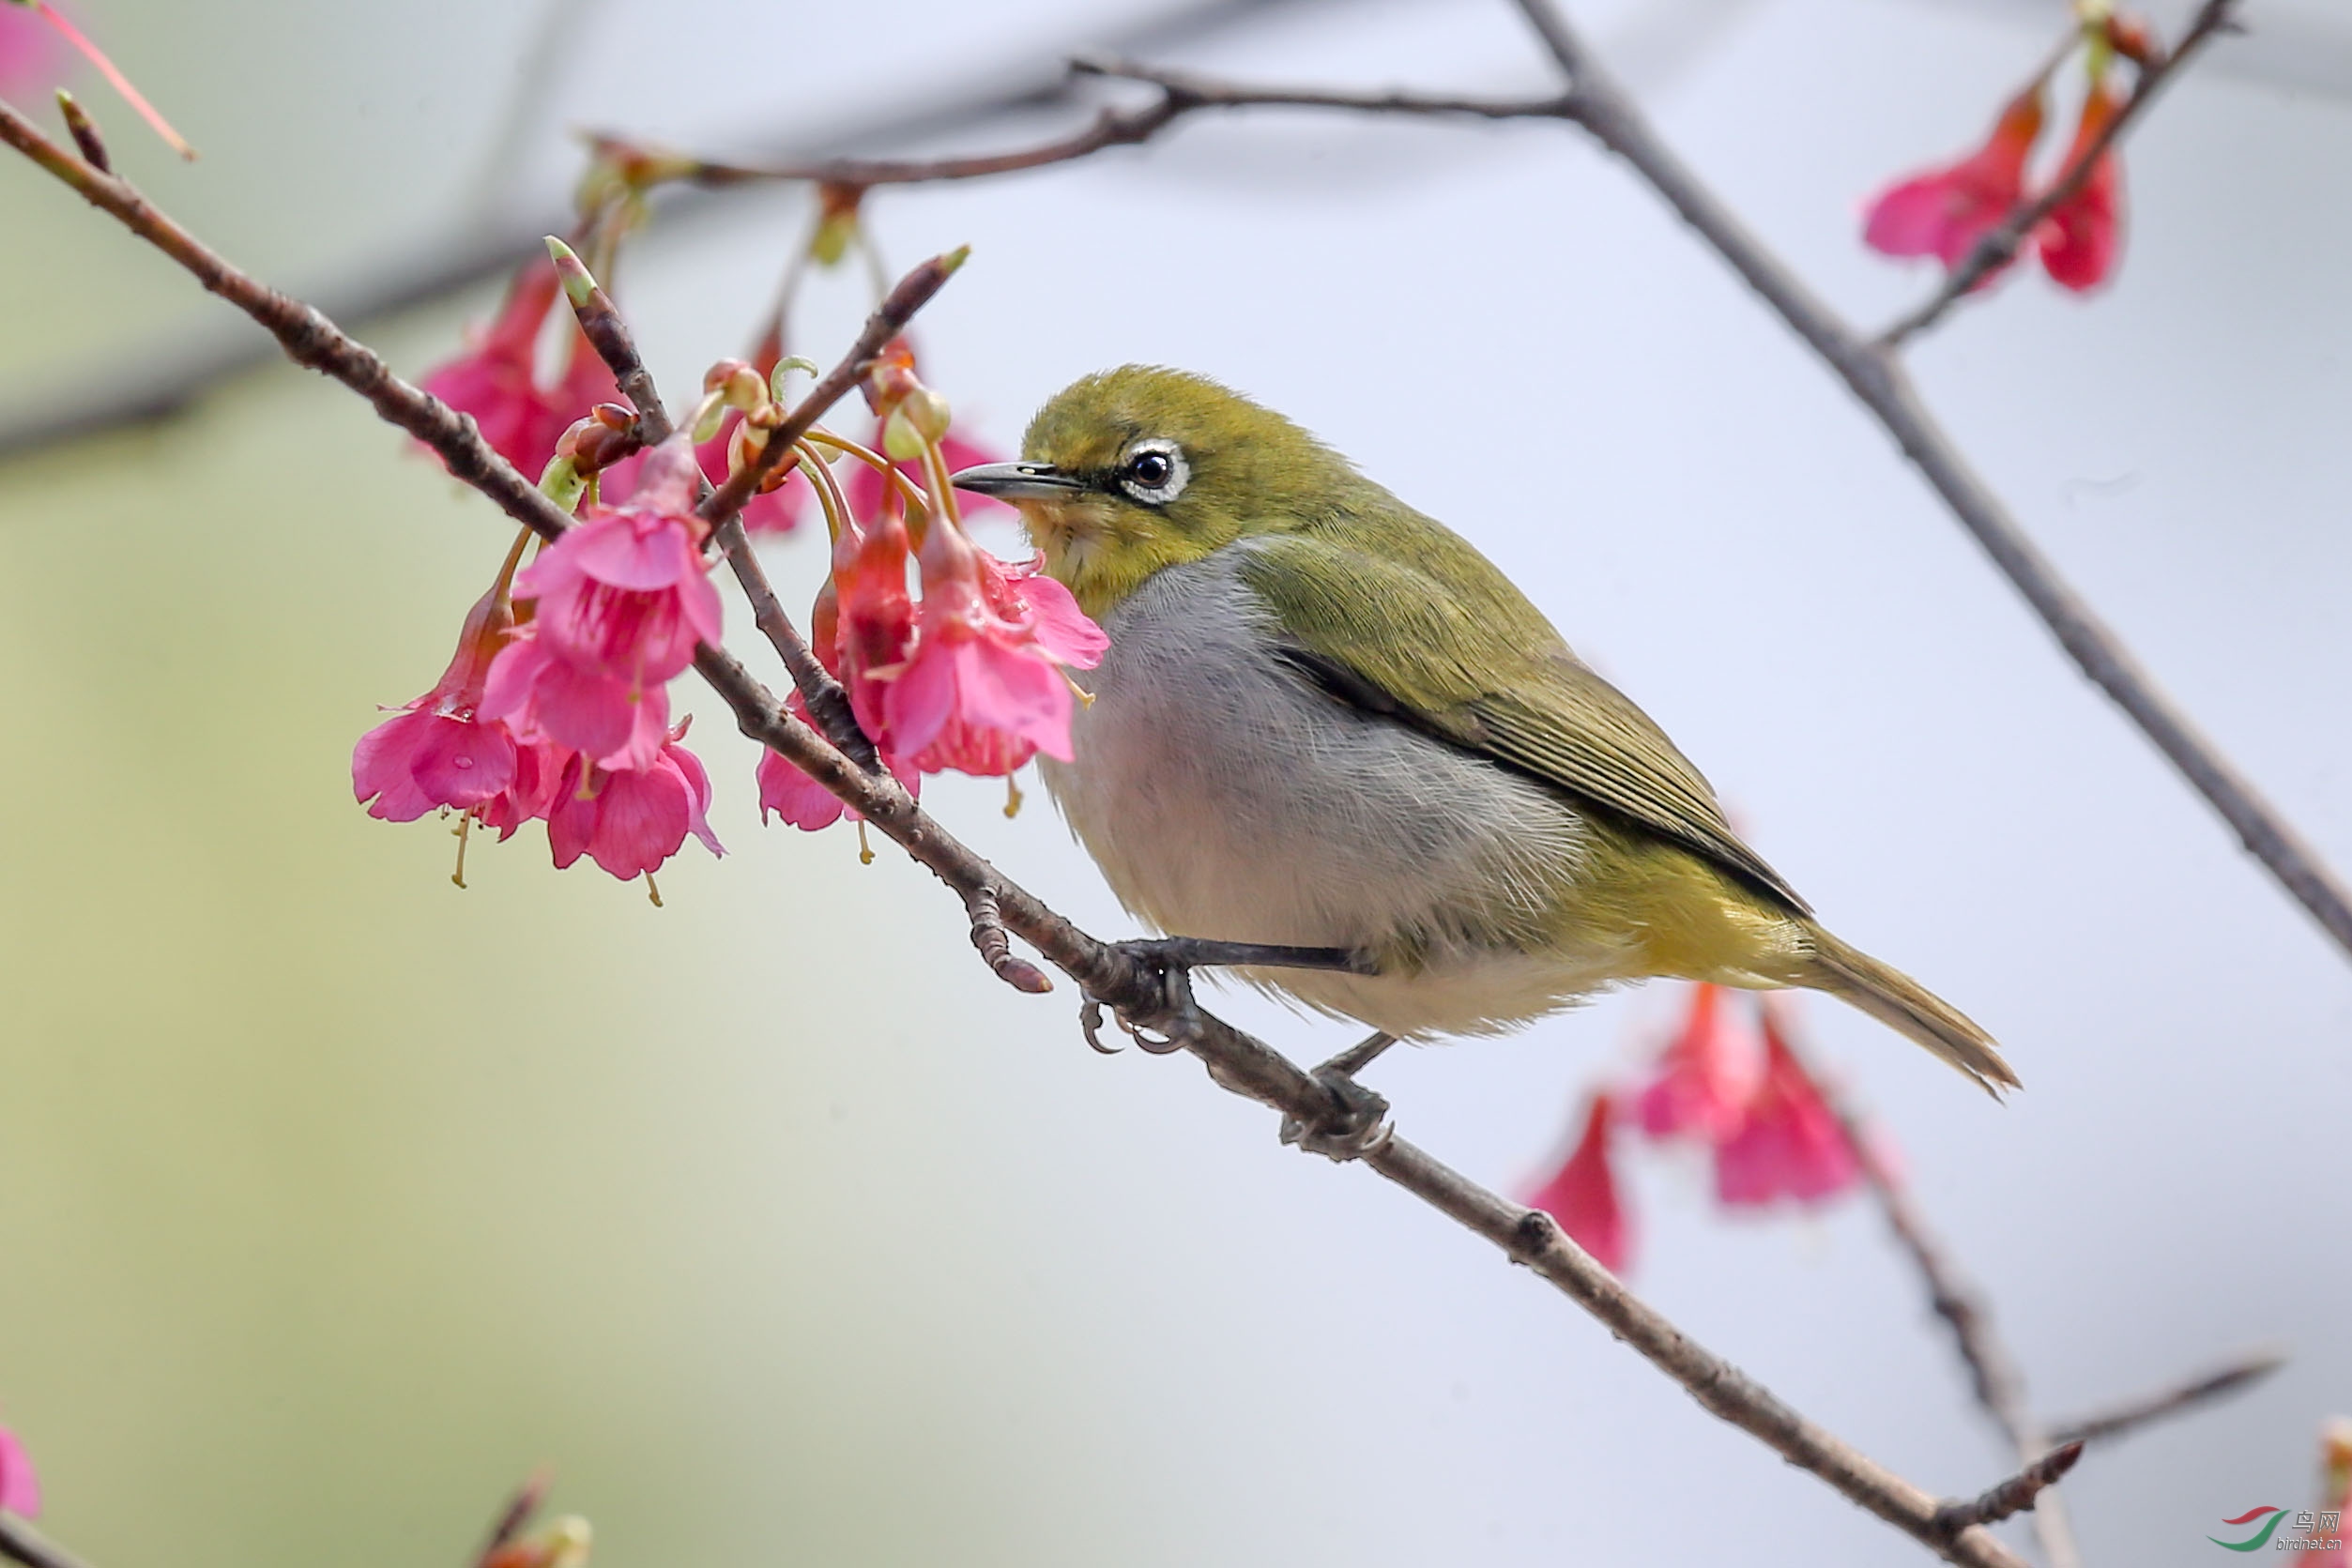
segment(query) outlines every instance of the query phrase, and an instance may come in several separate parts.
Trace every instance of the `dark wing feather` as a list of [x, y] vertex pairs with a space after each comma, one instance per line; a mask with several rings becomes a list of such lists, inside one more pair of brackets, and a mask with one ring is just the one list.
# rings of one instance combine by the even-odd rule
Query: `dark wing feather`
[[[1244, 544], [1243, 577], [1274, 612], [1284, 632], [1283, 656], [1336, 699], [1493, 760], [1699, 853], [1801, 914], [1810, 910], [1794, 890], [1732, 830], [1707, 781], [1646, 714], [1575, 656], [1545, 619], [1495, 568], [1457, 537], [1415, 514], [1413, 539], [1419, 559], [1394, 560], [1312, 533], [1261, 537]], [[1446, 593], [1440, 581], [1469, 586]]]

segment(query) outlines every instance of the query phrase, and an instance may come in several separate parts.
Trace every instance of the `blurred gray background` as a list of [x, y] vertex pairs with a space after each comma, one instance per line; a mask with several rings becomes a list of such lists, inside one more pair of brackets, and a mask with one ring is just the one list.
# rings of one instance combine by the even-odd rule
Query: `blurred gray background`
[[[608, 1564], [1873, 1563], [1925, 1557], [1693, 1403], [1552, 1293], [1378, 1180], [1278, 1149], [1272, 1121], [1181, 1062], [1087, 1053], [1069, 996], [1016, 997], [973, 963], [954, 901], [894, 852], [756, 825], [749, 748], [689, 681], [728, 860], [690, 851], [663, 875], [666, 909], [587, 868], [553, 874], [538, 830], [475, 857], [461, 894], [441, 830], [373, 823], [348, 799], [350, 741], [435, 677], [507, 531], [348, 397], [283, 366], [241, 377], [185, 417], [0, 464], [0, 1412], [39, 1459], [53, 1532], [107, 1568], [459, 1564], [509, 1485], [545, 1460]], [[1808, 1005], [1822, 1055], [1904, 1148], [1925, 1206], [1990, 1291], [2046, 1411], [2063, 1418], [2274, 1338], [2296, 1359], [2255, 1393], [2091, 1454], [2067, 1488], [2092, 1563], [2204, 1563], [2222, 1516], [2311, 1504], [2317, 1424], [2352, 1406], [2349, 970], [2070, 664], [1843, 394], [1643, 190], [1569, 131], [1259, 115], [1031, 176], [874, 198], [873, 226], [895, 263], [969, 240], [975, 259], [920, 323], [927, 367], [976, 432], [1010, 448], [1031, 408], [1077, 373], [1132, 359], [1201, 369], [1284, 408], [1487, 549], [1713, 775], [1761, 846], [1846, 935], [1918, 974], [2000, 1034], [2030, 1088], [2004, 1109], [1855, 1013]], [[2348, 494], [2352, 495], [2352, 29], [2340, 4], [2253, 0], [2253, 27], [2184, 78], [2127, 152], [2132, 233], [2118, 283], [2085, 304], [2022, 273], [1918, 350], [1922, 387], [2027, 525], [2191, 709], [2340, 867], [2352, 866]], [[1091, 4], [573, 6], [567, 69], [486, 179], [543, 23], [538, 5], [86, 2], [79, 13], [206, 155], [177, 167], [86, 77], [126, 169], [230, 255], [296, 286], [347, 281], [562, 210], [572, 125], [607, 125], [726, 153], [808, 147], [1016, 80], [1151, 13]], [[1891, 175], [1969, 147], [2062, 22], [2042, 1], [1628, 0], [1576, 8], [1694, 163], [1834, 301], [1873, 322], [1930, 282], [1860, 248], [1859, 203]], [[1910, 1275], [1864, 1206], [1744, 1224], [1716, 1214], [1699, 1165], [1642, 1160], [1637, 1288], [1809, 1413], [1935, 1491], [1971, 1493], [2008, 1469]], [[19, 417], [241, 330], [218, 303], [27, 166], [0, 160], [0, 384]], [[1376, 1070], [1406, 1132], [1485, 1181], [1519, 1188], [1556, 1156], [1574, 1099], [1652, 1046], [1675, 997], [1622, 996], [1504, 1042], [1422, 1051]], [[1528, 91], [1550, 77], [1507, 6], [1299, 0], [1156, 51], [1156, 58], [1280, 81]], [[806, 209], [778, 191], [656, 225], [619, 282], [672, 397], [746, 337]], [[1011, 823], [993, 786], [948, 780], [925, 793], [943, 819], [1098, 933], [1131, 931], [1040, 795]], [[410, 373], [441, 359], [496, 297], [488, 284], [370, 328]], [[830, 358], [864, 306], [852, 274], [814, 287], [801, 346]], [[1310, 1058], [1350, 1035], [1236, 997], [1232, 1014]], [[1009, 146], [1074, 122], [1069, 110], [996, 118], [923, 145]], [[823, 559], [803, 536], [770, 552], [797, 606]]]

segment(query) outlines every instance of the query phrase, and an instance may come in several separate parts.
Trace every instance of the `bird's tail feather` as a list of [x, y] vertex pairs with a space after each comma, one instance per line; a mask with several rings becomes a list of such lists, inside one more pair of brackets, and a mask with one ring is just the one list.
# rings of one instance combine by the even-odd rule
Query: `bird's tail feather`
[[1963, 1014], [1905, 975], [1809, 922], [1813, 956], [1811, 971], [1800, 983], [1836, 996], [1924, 1046], [1997, 1097], [2002, 1088], [2022, 1086], [1987, 1032]]

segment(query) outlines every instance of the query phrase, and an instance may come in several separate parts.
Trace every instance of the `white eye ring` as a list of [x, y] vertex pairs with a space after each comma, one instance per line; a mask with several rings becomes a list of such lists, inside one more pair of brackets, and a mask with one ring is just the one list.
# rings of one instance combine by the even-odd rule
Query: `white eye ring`
[[1154, 438], [1137, 443], [1129, 451], [1117, 473], [1120, 488], [1136, 501], [1152, 506], [1166, 505], [1178, 497], [1188, 483], [1191, 470], [1180, 446], [1172, 440]]

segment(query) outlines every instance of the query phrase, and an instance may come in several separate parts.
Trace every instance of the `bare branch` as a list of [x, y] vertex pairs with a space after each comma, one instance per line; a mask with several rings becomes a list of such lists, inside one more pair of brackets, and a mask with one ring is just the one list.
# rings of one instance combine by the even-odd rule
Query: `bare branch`
[[[2031, 1462], [2046, 1452], [2052, 1440], [2028, 1403], [2023, 1371], [1993, 1327], [1989, 1306], [1933, 1234], [1906, 1192], [1873, 1151], [1855, 1118], [1841, 1108], [1839, 1113], [1850, 1144], [1857, 1150], [1865, 1177], [1895, 1237], [1926, 1283], [1932, 1309], [1948, 1326], [1979, 1405], [1991, 1415], [2021, 1460]], [[2035, 1525], [2049, 1568], [2074, 1568], [2082, 1560], [2067, 1515], [2057, 1498], [2037, 1511]], [[2025, 1506], [2022, 1501], [1996, 1518]]]
[[2288, 1357], [2282, 1350], [2266, 1348], [2249, 1352], [2228, 1365], [2111, 1409], [2057, 1425], [2052, 1437], [2058, 1441], [2098, 1441], [2125, 1434], [2164, 1417], [2184, 1412], [2244, 1389], [2282, 1367]]
[[2156, 95], [2205, 43], [2221, 32], [2235, 29], [2234, 12], [2239, 0], [2205, 0], [2172, 53], [2141, 69], [2131, 98], [2068, 164], [2057, 180], [2039, 196], [2021, 203], [1998, 226], [1983, 235], [1929, 298], [1882, 331], [1874, 342], [1880, 348], [1896, 349], [1934, 324], [1987, 277], [2013, 261], [2026, 237], [2084, 186], [2097, 163], [2152, 102]]
[[[1166, 92], [1155, 102], [1132, 109], [1103, 107], [1090, 125], [1075, 134], [1014, 152], [925, 160], [878, 160], [841, 158], [753, 166], [653, 151], [656, 160], [676, 160], [686, 182], [710, 189], [778, 182], [806, 182], [855, 190], [890, 185], [961, 180], [1039, 168], [1080, 159], [1109, 147], [1141, 144], [1194, 106]], [[599, 151], [644, 154], [630, 139], [605, 132], [591, 139]]]
[[1258, 107], [1286, 107], [1428, 117], [1463, 116], [1487, 119], [1574, 118], [1574, 94], [1527, 98], [1498, 98], [1424, 94], [1400, 90], [1364, 92], [1330, 89], [1244, 85], [1194, 73], [1146, 66], [1107, 55], [1091, 55], [1073, 60], [1072, 69], [1079, 73], [1140, 82], [1156, 86], [1185, 109], [1233, 109]]
[[2037, 1498], [2072, 1469], [2081, 1456], [2085, 1444], [2077, 1439], [2054, 1449], [2026, 1466], [2024, 1469], [1969, 1501], [1947, 1504], [1938, 1511], [1938, 1520], [1954, 1530], [1998, 1522], [2036, 1506]]
[[602, 132], [590, 144], [608, 159], [636, 160], [662, 171], [661, 176], [712, 190], [764, 183], [811, 183], [860, 191], [876, 187], [968, 180], [1042, 168], [1080, 160], [1111, 148], [1142, 145], [1194, 111], [1283, 107], [1420, 115], [1464, 115], [1489, 119], [1567, 118], [1567, 104], [1562, 98], [1507, 99], [1426, 95], [1408, 92], [1361, 93], [1321, 89], [1246, 87], [1174, 70], [1152, 68], [1107, 55], [1084, 55], [1069, 62], [1072, 74], [1134, 81], [1158, 89], [1153, 101], [1132, 107], [1105, 106], [1091, 123], [1076, 132], [1028, 147], [1000, 153], [923, 160], [826, 159], [755, 165], [702, 158], [643, 145], [625, 136]]

